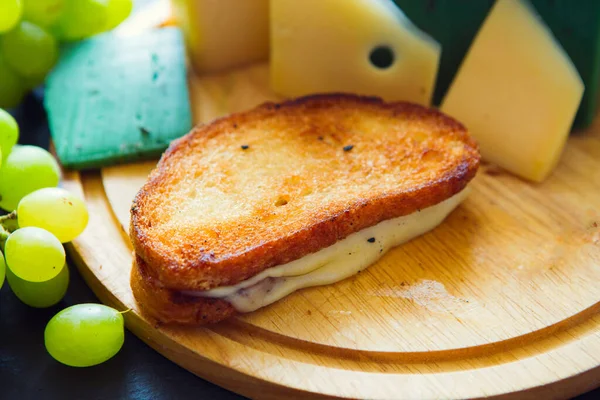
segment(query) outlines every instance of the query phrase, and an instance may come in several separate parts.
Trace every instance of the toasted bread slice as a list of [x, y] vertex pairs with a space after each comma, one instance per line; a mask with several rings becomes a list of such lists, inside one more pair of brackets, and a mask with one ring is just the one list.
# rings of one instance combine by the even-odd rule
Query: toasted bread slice
[[136, 255], [132, 268], [130, 283], [136, 300], [145, 316], [161, 323], [171, 324], [198, 325], [215, 323], [228, 318], [237, 313], [234, 307], [224, 299], [216, 299], [185, 295], [179, 291], [168, 289], [146, 272], [148, 268], [144, 261]]
[[385, 220], [402, 216], [439, 203], [461, 191], [475, 174], [479, 163], [477, 146], [461, 124], [437, 111], [408, 103], [384, 103], [381, 99], [341, 94], [311, 96], [278, 104], [268, 103], [249, 111], [229, 116], [197, 128], [171, 145], [134, 200], [131, 210], [130, 236], [148, 282], [157, 283], [158, 287], [179, 291], [201, 291], [239, 283], [271, 267], [287, 263], [329, 246], [351, 234]]

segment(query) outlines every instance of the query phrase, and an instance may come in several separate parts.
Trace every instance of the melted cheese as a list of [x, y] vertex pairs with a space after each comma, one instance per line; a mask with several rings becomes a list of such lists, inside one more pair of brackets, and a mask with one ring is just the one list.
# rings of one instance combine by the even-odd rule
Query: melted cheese
[[231, 286], [217, 288], [207, 291], [183, 292], [194, 296], [226, 299], [238, 312], [250, 312], [275, 302], [299, 289], [335, 283], [356, 274], [375, 262], [390, 249], [425, 233], [439, 225], [454, 208], [460, 204], [469, 190], [465, 190], [438, 204], [408, 215], [384, 221], [355, 233], [326, 248], [288, 263], [267, 269], [249, 279]]

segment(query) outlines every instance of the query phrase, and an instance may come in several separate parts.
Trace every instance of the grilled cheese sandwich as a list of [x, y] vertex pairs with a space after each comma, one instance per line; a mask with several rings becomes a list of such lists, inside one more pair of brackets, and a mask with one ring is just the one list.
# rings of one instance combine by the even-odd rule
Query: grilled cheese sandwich
[[467, 196], [467, 185], [475, 174], [479, 164], [478, 148], [461, 124], [435, 110], [408, 103], [385, 103], [379, 99], [343, 94], [330, 94], [306, 97], [278, 104], [268, 103], [246, 112], [232, 115], [196, 129], [171, 145], [133, 202], [130, 236], [137, 256], [131, 279], [134, 295], [145, 312], [159, 321], [189, 324], [216, 322], [238, 313], [254, 311], [303, 288], [334, 283], [353, 275], [373, 263], [389, 249], [435, 228]]

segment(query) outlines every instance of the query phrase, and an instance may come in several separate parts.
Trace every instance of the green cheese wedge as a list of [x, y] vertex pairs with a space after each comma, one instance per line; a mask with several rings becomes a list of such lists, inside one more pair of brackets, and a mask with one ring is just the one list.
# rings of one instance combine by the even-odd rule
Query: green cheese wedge
[[[553, 34], [572, 60], [584, 82], [585, 90], [574, 124], [575, 129], [590, 126], [597, 109], [600, 84], [600, 0], [530, 0], [531, 4], [551, 30]], [[405, 0], [394, 0], [412, 22], [437, 40], [442, 46], [440, 66], [433, 98], [434, 104], [440, 104], [476, 34], [495, 1], [491, 0], [429, 0], [425, 1]]]
[[186, 76], [184, 48], [181, 32], [176, 28], [163, 28], [135, 36], [119, 36], [108, 34], [70, 45], [63, 49], [60, 61], [47, 79], [45, 102], [51, 133], [58, 157], [64, 166], [76, 169], [96, 168], [118, 163], [151, 158], [159, 156], [173, 139], [180, 137], [191, 129], [192, 122]]

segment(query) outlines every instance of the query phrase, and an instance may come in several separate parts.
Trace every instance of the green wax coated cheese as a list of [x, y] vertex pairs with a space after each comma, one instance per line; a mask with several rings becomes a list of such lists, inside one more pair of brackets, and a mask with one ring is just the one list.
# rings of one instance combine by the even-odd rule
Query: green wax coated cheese
[[[588, 126], [593, 120], [597, 107], [598, 96], [600, 85], [600, 0], [531, 0], [531, 3], [574, 63], [585, 85], [584, 95], [573, 127], [580, 128]], [[473, 40], [489, 11], [495, 2], [494, 0], [430, 0], [426, 1], [404, 0], [393, 0], [412, 22], [437, 40], [442, 46], [442, 53], [437, 81], [433, 99], [435, 105], [440, 104]]]
[[52, 136], [58, 157], [66, 167], [81, 169], [95, 168], [117, 163], [155, 157], [159, 156], [172, 140], [185, 134], [193, 127], [187, 85], [183, 39], [178, 28], [165, 28], [152, 31], [139, 36], [124, 37], [108, 34], [64, 47], [58, 64], [47, 79], [45, 101]]

